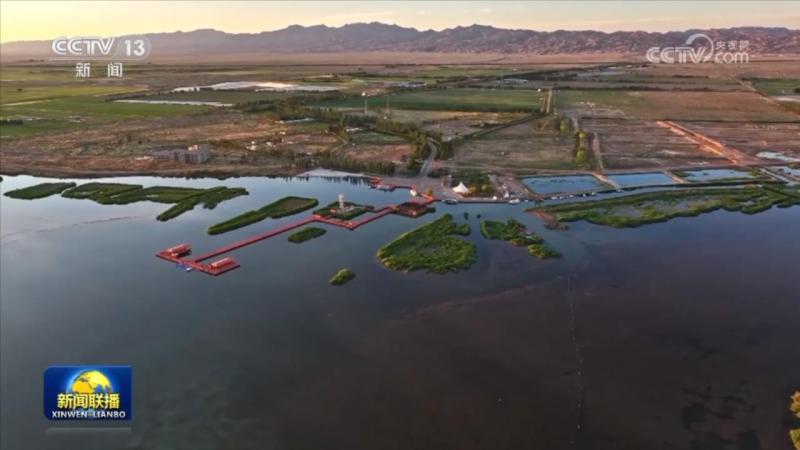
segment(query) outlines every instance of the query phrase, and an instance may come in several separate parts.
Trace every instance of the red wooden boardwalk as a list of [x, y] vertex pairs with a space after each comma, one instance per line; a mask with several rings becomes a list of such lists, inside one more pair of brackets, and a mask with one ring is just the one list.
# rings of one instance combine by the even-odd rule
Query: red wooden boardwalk
[[194, 262], [200, 262], [238, 249], [243, 247], [280, 234], [316, 221], [315, 215], [308, 218], [279, 227], [268, 232], [237, 241], [194, 258], [193, 259]]
[[[155, 256], [194, 270], [211, 275], [220, 275], [241, 266], [232, 258], [225, 258], [205, 265], [203, 261], [234, 251], [238, 249], [314, 222], [323, 223], [352, 230], [383, 217], [396, 211], [397, 205], [389, 205], [377, 210], [373, 211], [368, 216], [356, 221], [347, 221], [322, 217], [314, 214], [304, 219], [290, 223], [264, 233], [240, 240], [192, 258], [187, 257], [190, 246], [183, 244], [189, 249], [186, 253], [178, 254], [171, 252], [176, 246], [158, 252]], [[427, 205], [437, 200], [431, 196], [423, 195], [425, 200], [421, 203]], [[393, 186], [391, 188], [401, 188], [414, 189], [413, 186]], [[377, 185], [381, 179], [373, 179], [372, 186]]]

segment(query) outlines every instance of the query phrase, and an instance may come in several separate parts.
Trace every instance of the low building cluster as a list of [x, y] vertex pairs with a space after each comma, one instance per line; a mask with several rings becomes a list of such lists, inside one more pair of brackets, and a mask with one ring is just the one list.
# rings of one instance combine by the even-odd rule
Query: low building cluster
[[153, 153], [152, 155], [155, 160], [162, 161], [173, 161], [190, 164], [200, 164], [204, 163], [209, 159], [210, 155], [207, 145], [201, 144], [196, 144], [184, 148], [161, 150]]

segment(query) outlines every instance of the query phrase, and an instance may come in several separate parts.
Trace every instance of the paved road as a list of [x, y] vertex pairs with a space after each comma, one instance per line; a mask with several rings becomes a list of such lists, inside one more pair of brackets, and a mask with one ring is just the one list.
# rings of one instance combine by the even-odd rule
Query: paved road
[[435, 158], [437, 153], [437, 147], [433, 143], [429, 142], [428, 144], [430, 148], [430, 152], [428, 158], [424, 162], [419, 172], [418, 177], [426, 177], [430, 169], [431, 165]]

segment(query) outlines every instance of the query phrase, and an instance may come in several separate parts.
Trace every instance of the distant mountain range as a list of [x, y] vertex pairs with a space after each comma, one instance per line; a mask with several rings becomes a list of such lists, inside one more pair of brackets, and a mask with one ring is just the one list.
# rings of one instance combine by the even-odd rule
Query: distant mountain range
[[[548, 32], [505, 29], [482, 25], [462, 26], [440, 31], [421, 31], [411, 28], [374, 22], [349, 24], [339, 27], [293, 25], [280, 30], [249, 34], [237, 34], [208, 29], [192, 31], [146, 34], [152, 44], [152, 56], [197, 56], [230, 53], [265, 53], [372, 52], [377, 51], [400, 52], [426, 52], [532, 54], [622, 53], [643, 54], [650, 47], [681, 46], [693, 33], [705, 33], [715, 41], [747, 41], [750, 54], [800, 54], [800, 30], [775, 27], [744, 27], [721, 29], [693, 30], [660, 33], [639, 31], [628, 32], [570, 31], [561, 30]], [[51, 56], [50, 41], [23, 41], [1, 44], [0, 49], [3, 59]]]

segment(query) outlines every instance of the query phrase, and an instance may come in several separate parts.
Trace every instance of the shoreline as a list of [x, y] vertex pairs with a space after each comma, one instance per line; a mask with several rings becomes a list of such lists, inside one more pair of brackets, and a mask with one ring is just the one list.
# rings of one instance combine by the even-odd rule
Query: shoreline
[[188, 169], [140, 170], [94, 170], [50, 169], [9, 169], [0, 167], [0, 176], [27, 176], [60, 179], [91, 179], [96, 178], [119, 177], [152, 176], [170, 178], [214, 178], [222, 180], [232, 178], [258, 176], [271, 177], [296, 177], [303, 174], [299, 171], [293, 171], [284, 169], [256, 168], [230, 170], [226, 169], [210, 169], [194, 170]]

